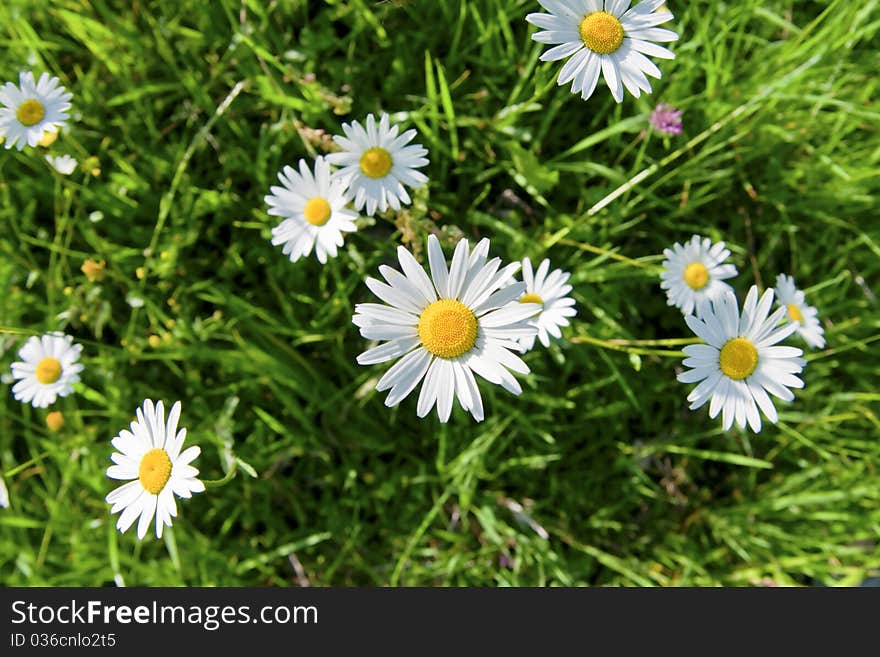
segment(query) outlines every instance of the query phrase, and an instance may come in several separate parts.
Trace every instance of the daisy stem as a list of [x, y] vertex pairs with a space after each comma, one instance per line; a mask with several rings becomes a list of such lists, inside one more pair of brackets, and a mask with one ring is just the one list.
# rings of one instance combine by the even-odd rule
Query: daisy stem
[[610, 258], [630, 265], [642, 269], [652, 269], [657, 271], [661, 271], [660, 267], [639, 261], [593, 245], [568, 239], [559, 239], [557, 243], [593, 253], [606, 256]]
[[4, 480], [10, 478], [22, 471], [38, 463], [49, 456], [50, 452], [46, 451], [38, 455], [23, 463], [22, 463], [3, 473]]
[[233, 461], [229, 470], [222, 479], [212, 480], [202, 480], [202, 482], [206, 488], [218, 488], [223, 486], [230, 482], [235, 476], [237, 472], [237, 462]]
[[[603, 340], [584, 335], [571, 337], [570, 343], [584, 343], [612, 350], [641, 355], [650, 355], [667, 357], [682, 358], [685, 354], [680, 351], [653, 349], [648, 349], [637, 346], [628, 346], [632, 344], [639, 344], [650, 343], [653, 341], [641, 341]], [[684, 344], [683, 340], [675, 339], [672, 343]], [[687, 339], [687, 344], [696, 343], [698, 340]], [[656, 343], [661, 344], [667, 341], [655, 341]]]
[[[152, 257], [156, 250], [161, 232], [170, 213], [173, 201], [181, 181], [191, 159], [197, 148], [207, 137], [217, 120], [219, 120], [237, 97], [249, 84], [245, 79], [236, 83], [224, 99], [217, 107], [214, 113], [194, 136], [177, 165], [167, 192], [160, 199], [157, 218], [147, 252]], [[135, 320], [138, 314], [138, 308], [134, 308], [126, 337], [131, 342], [136, 324]], [[144, 276], [139, 285], [139, 296], [143, 296], [143, 292], [148, 282], [149, 276]], [[152, 265], [148, 259], [144, 266], [149, 275]]]

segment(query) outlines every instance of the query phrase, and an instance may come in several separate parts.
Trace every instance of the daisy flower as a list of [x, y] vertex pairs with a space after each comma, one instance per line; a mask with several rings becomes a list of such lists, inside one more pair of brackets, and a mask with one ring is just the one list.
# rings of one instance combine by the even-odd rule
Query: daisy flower
[[[548, 258], [542, 261], [535, 273], [529, 258], [525, 258], [522, 262], [523, 279], [526, 286], [525, 292], [519, 299], [519, 303], [535, 303], [541, 305], [541, 312], [531, 320], [537, 328], [537, 337], [545, 348], [549, 346], [549, 336], [561, 338], [560, 327], [570, 325], [567, 318], [576, 316], [576, 311], [573, 307], [575, 303], [574, 299], [567, 296], [572, 289], [571, 285], [566, 284], [571, 274], [558, 269], [548, 274], [550, 264]], [[534, 347], [535, 335], [520, 338], [519, 343], [525, 353]]]
[[401, 206], [412, 202], [403, 185], [417, 189], [429, 179], [417, 169], [430, 163], [424, 156], [429, 152], [419, 144], [407, 145], [417, 133], [411, 129], [398, 136], [398, 126], [390, 126], [389, 115], [382, 113], [377, 127], [374, 115], [368, 114], [366, 121], [366, 129], [356, 121], [341, 125], [346, 137], [334, 136], [335, 142], [342, 148], [342, 152], [328, 154], [327, 159], [333, 164], [342, 168], [333, 175], [346, 182], [354, 196], [355, 209], [359, 211], [366, 206], [366, 215], [373, 216], [377, 209], [383, 212], [389, 207], [399, 211]]
[[525, 290], [525, 283], [504, 284], [519, 268], [519, 262], [502, 268], [499, 257], [487, 262], [489, 239], [483, 239], [472, 250], [466, 238], [457, 244], [449, 269], [437, 238], [431, 235], [427, 241], [431, 277], [404, 247], [398, 247], [398, 259], [403, 273], [384, 265], [378, 269], [387, 283], [369, 277], [366, 286], [386, 304], [366, 303], [357, 304], [353, 321], [365, 339], [387, 341], [359, 355], [357, 360], [360, 365], [372, 365], [400, 358], [376, 384], [377, 391], [391, 390], [384, 403], [391, 408], [405, 398], [423, 380], [417, 406], [418, 417], [425, 417], [436, 403], [439, 420], [447, 423], [456, 395], [462, 408], [480, 422], [484, 417], [482, 401], [474, 373], [518, 396], [522, 389], [510, 371], [527, 374], [530, 368], [513, 352], [520, 350], [517, 341], [538, 331], [528, 320], [541, 310], [538, 304], [516, 302]]
[[775, 291], [778, 304], [786, 308], [788, 320], [797, 324], [797, 332], [811, 348], [825, 348], [824, 330], [817, 317], [817, 309], [806, 304], [804, 292], [797, 289], [793, 277], [779, 274], [776, 281]]
[[676, 242], [671, 249], [664, 249], [664, 256], [661, 287], [667, 291], [668, 305], [675, 305], [686, 315], [692, 314], [708, 301], [715, 300], [732, 289], [724, 280], [736, 276], [738, 272], [733, 264], [722, 264], [731, 255], [724, 242], [712, 244], [710, 239], [695, 235], [682, 246]]
[[136, 420], [130, 424], [131, 431], [123, 430], [110, 442], [118, 451], [111, 455], [112, 465], [106, 471], [107, 477], [117, 480], [131, 480], [107, 494], [105, 501], [112, 505], [111, 513], [122, 512], [115, 526], [124, 534], [138, 518], [137, 535], [139, 540], [144, 538], [155, 515], [155, 530], [157, 538], [161, 538], [164, 526], [172, 527], [172, 519], [178, 515], [174, 496], [188, 498], [205, 490], [204, 484], [197, 478], [199, 471], [189, 464], [201, 454], [199, 446], [193, 446], [181, 451], [186, 435], [186, 428], [177, 429], [182, 404], [178, 401], [172, 406], [166, 423], [162, 400], [154, 405], [148, 398], [136, 412]]
[[78, 382], [83, 366], [77, 362], [83, 346], [73, 343], [73, 338], [56, 332], [38, 337], [30, 337], [18, 353], [23, 362], [12, 362], [11, 369], [13, 378], [18, 380], [12, 390], [15, 399], [24, 403], [31, 403], [34, 408], [44, 408], [55, 402], [57, 397], [63, 397], [73, 393], [72, 384]]
[[637, 99], [643, 91], [650, 93], [652, 89], [646, 75], [659, 79], [662, 75], [659, 69], [646, 55], [666, 59], [674, 59], [674, 53], [654, 42], [670, 42], [679, 39], [674, 31], [655, 27], [672, 19], [673, 15], [667, 11], [655, 12], [665, 0], [644, 0], [630, 10], [630, 0], [603, 0], [585, 0], [539, 0], [540, 4], [551, 13], [532, 13], [526, 16], [527, 21], [544, 30], [531, 35], [535, 41], [546, 44], [559, 44], [541, 54], [541, 61], [554, 61], [568, 58], [558, 77], [559, 86], [572, 82], [571, 93], [580, 93], [584, 101], [592, 95], [602, 74], [616, 102], [622, 102], [624, 87]]
[[70, 156], [65, 154], [57, 157], [46, 154], [45, 159], [60, 175], [69, 175], [75, 171], [77, 164], [77, 160]]
[[56, 132], [65, 125], [72, 95], [61, 86], [57, 77], [51, 77], [44, 72], [36, 83], [32, 72], [21, 72], [18, 86], [8, 81], [0, 91], [0, 103], [5, 106], [0, 109], [0, 135], [6, 138], [5, 146], [8, 150], [15, 144], [20, 152], [26, 145], [37, 146], [45, 131]]
[[785, 307], [778, 309], [771, 315], [774, 293], [772, 289], [766, 290], [759, 300], [757, 286], [751, 286], [741, 314], [734, 293], [729, 291], [708, 305], [700, 317], [689, 315], [684, 319], [693, 332], [708, 344], [687, 345], [683, 350], [688, 357], [682, 363], [691, 369], [677, 376], [682, 383], [700, 383], [687, 397], [692, 411], [710, 401], [709, 416], [714, 419], [723, 410], [723, 428], [728, 430], [734, 421], [744, 429], [747, 423], [756, 434], [762, 428], [759, 408], [774, 425], [778, 419], [777, 412], [767, 393], [789, 402], [795, 397], [789, 388], [803, 388], [803, 381], [797, 377], [806, 363], [799, 348], [775, 345], [793, 333], [798, 325], [793, 323], [777, 326], [786, 313]]
[[330, 165], [322, 156], [315, 159], [314, 175], [303, 158], [299, 162], [299, 173], [287, 165], [277, 176], [284, 187], [272, 186], [269, 194], [264, 199], [269, 206], [268, 214], [284, 217], [283, 221], [272, 230], [272, 245], [284, 244], [282, 251], [294, 263], [301, 257], [310, 254], [313, 249], [320, 263], [325, 264], [328, 257], [336, 257], [338, 247], [343, 245], [343, 233], [357, 231], [354, 221], [357, 217], [357, 213], [345, 207], [350, 200], [343, 182], [331, 179]]

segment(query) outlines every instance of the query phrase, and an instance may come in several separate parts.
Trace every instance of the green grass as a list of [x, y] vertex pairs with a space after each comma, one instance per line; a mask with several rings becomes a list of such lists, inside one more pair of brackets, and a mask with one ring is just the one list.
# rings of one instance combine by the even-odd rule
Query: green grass
[[[0, 151], [0, 370], [7, 371], [26, 335], [62, 329], [84, 344], [85, 373], [76, 393], [56, 403], [67, 419], [63, 431], [48, 433], [43, 412], [15, 402], [6, 384], [0, 399], [0, 467], [13, 503], [0, 513], [0, 582], [7, 585], [411, 585], [667, 585], [856, 584], [880, 571], [880, 305], [880, 274], [879, 1], [703, 0], [670, 3], [681, 38], [652, 95], [615, 105], [603, 82], [587, 103], [554, 84], [560, 65], [541, 62], [524, 16], [539, 4], [520, 0], [115, 2], [108, 0], [11, 1], [0, 7], [1, 79], [14, 80], [22, 67], [56, 74], [74, 95], [74, 118], [50, 152], [71, 154], [101, 171], [60, 178], [43, 162], [42, 150]], [[357, 366], [355, 356], [367, 347], [351, 323], [354, 304], [369, 299], [363, 280], [393, 258], [397, 243], [423, 250], [426, 233], [439, 229], [448, 248], [459, 236], [492, 238], [492, 253], [506, 259], [546, 257], [571, 272], [580, 315], [562, 342], [530, 352], [522, 397], [482, 384], [487, 419], [479, 424], [457, 408], [449, 425], [416, 417], [414, 397], [389, 410], [373, 387], [384, 368]], [[692, 337], [677, 310], [666, 306], [658, 278], [662, 249], [695, 233], [727, 241], [738, 269], [737, 292], [772, 284], [778, 272], [792, 274], [821, 314], [829, 347], [809, 355], [805, 389], [759, 434], [723, 430], [703, 410], [687, 411], [687, 386], [678, 383], [681, 339]], [[327, 267], [310, 258], [293, 265], [268, 240], [273, 225], [262, 200], [281, 165], [323, 152], [313, 130], [338, 133], [340, 124], [383, 109], [413, 128], [430, 152], [430, 184], [401, 215], [366, 220]], [[163, 541], [118, 534], [103, 498], [115, 484], [104, 476], [114, 437], [144, 398], [183, 401], [183, 420], [204, 478], [217, 479], [239, 462], [233, 480], [179, 505], [181, 514]], [[645, 132], [647, 113], [660, 100], [684, 109], [685, 135], [667, 140]], [[86, 257], [107, 260], [105, 281], [90, 284], [79, 270]]]

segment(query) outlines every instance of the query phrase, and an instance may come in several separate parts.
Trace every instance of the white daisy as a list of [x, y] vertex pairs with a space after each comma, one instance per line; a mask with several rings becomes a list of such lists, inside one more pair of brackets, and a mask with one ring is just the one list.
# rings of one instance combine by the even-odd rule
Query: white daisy
[[441, 423], [449, 419], [454, 399], [479, 422], [484, 416], [481, 396], [473, 373], [518, 395], [522, 389], [510, 371], [528, 374], [530, 368], [513, 352], [520, 350], [517, 341], [537, 332], [528, 319], [541, 310], [537, 304], [516, 302], [525, 290], [525, 283], [504, 284], [520, 266], [517, 262], [500, 269], [500, 258], [487, 261], [489, 239], [483, 239], [471, 250], [467, 240], [462, 238], [457, 245], [449, 269], [437, 238], [431, 234], [427, 243], [431, 278], [405, 247], [398, 247], [398, 257], [403, 273], [384, 265], [378, 269], [388, 284], [372, 278], [366, 280], [367, 287], [388, 305], [369, 303], [358, 304], [353, 319], [364, 339], [388, 341], [361, 354], [357, 360], [363, 366], [400, 358], [377, 383], [376, 390], [391, 389], [384, 403], [391, 408], [403, 400], [424, 377], [416, 409], [419, 417], [425, 417], [435, 404]]
[[313, 248], [320, 263], [325, 263], [328, 257], [337, 257], [337, 248], [343, 245], [343, 232], [356, 232], [357, 213], [345, 207], [350, 200], [343, 182], [331, 179], [330, 165], [322, 156], [315, 159], [314, 175], [304, 159], [299, 160], [299, 173], [287, 165], [277, 176], [284, 187], [272, 186], [270, 195], [265, 196], [264, 200], [270, 207], [268, 214], [286, 218], [272, 230], [272, 245], [284, 244], [282, 252], [294, 263], [301, 257], [310, 254]]
[[[558, 269], [548, 274], [550, 264], [548, 259], [544, 259], [534, 274], [530, 258], [525, 258], [522, 262], [523, 279], [526, 285], [525, 293], [519, 299], [519, 303], [538, 303], [541, 307], [541, 312], [531, 320], [537, 328], [537, 336], [544, 348], [549, 346], [549, 336], [561, 338], [560, 327], [569, 325], [568, 318], [576, 315], [574, 298], [567, 296], [573, 287], [566, 283], [571, 274]], [[523, 337], [519, 342], [524, 352], [531, 350], [534, 346], [535, 335]]]
[[148, 398], [136, 412], [136, 420], [131, 423], [131, 431], [123, 430], [110, 442], [118, 451], [110, 455], [114, 464], [107, 469], [106, 474], [111, 479], [131, 481], [117, 488], [106, 496], [105, 501], [112, 505], [111, 513], [122, 512], [115, 526], [124, 534], [138, 517], [137, 538], [143, 539], [154, 516], [156, 537], [161, 539], [164, 526], [172, 527], [172, 519], [178, 515], [174, 495], [185, 499], [205, 490], [204, 484], [197, 478], [199, 471], [189, 464], [201, 453], [197, 445], [180, 452], [186, 437], [186, 428], [177, 429], [182, 404], [178, 401], [172, 406], [166, 424], [162, 400], [155, 405]]
[[83, 368], [82, 364], [77, 363], [82, 349], [81, 345], [73, 344], [73, 337], [54, 332], [40, 337], [30, 337], [18, 353], [23, 362], [12, 362], [11, 369], [13, 378], [19, 380], [12, 388], [14, 398], [24, 403], [31, 403], [33, 407], [44, 408], [55, 402], [57, 397], [63, 397], [73, 393], [72, 384], [79, 381], [79, 373]]
[[0, 91], [0, 101], [5, 107], [0, 108], [0, 135], [6, 138], [5, 146], [8, 150], [15, 144], [20, 152], [26, 144], [35, 147], [43, 136], [44, 131], [55, 132], [66, 124], [72, 95], [61, 86], [57, 77], [51, 77], [44, 72], [35, 83], [33, 72], [21, 72], [19, 86], [8, 81]]
[[540, 4], [551, 13], [533, 13], [526, 16], [526, 20], [544, 30], [531, 35], [535, 41], [546, 44], [559, 44], [542, 54], [541, 61], [553, 61], [569, 58], [562, 68], [557, 81], [560, 86], [572, 82], [571, 93], [580, 93], [584, 101], [592, 95], [602, 73], [614, 99], [622, 103], [624, 87], [637, 99], [643, 91], [650, 93], [652, 88], [645, 74], [658, 79], [662, 76], [659, 68], [645, 55], [672, 60], [675, 54], [654, 42], [675, 42], [679, 37], [674, 31], [655, 27], [672, 19], [673, 15], [667, 11], [655, 12], [665, 0], [644, 0], [629, 10], [630, 0], [603, 0], [585, 0], [539, 0]]
[[63, 175], [70, 175], [76, 168], [77, 164], [77, 160], [66, 154], [55, 157], [47, 154], [45, 157], [46, 161], [59, 173]]
[[775, 290], [778, 304], [786, 308], [787, 318], [798, 325], [797, 332], [807, 343], [812, 348], [825, 348], [824, 329], [818, 320], [816, 308], [807, 304], [805, 300], [805, 293], [797, 289], [793, 277], [779, 274], [777, 278]]
[[667, 291], [668, 305], [675, 305], [686, 315], [692, 314], [708, 301], [715, 300], [732, 289], [724, 280], [736, 276], [738, 272], [733, 264], [722, 264], [731, 255], [724, 242], [712, 244], [709, 239], [695, 235], [683, 246], [676, 242], [671, 249], [664, 249], [665, 259], [663, 265], [661, 288]]
[[801, 349], [787, 346], [774, 346], [797, 330], [794, 323], [778, 326], [786, 311], [783, 307], [770, 315], [774, 294], [772, 289], [765, 290], [759, 301], [757, 286], [752, 286], [747, 296], [741, 316], [734, 292], [726, 292], [718, 299], [708, 304], [700, 317], [691, 315], [685, 316], [686, 323], [706, 344], [687, 345], [683, 350], [688, 357], [683, 362], [684, 366], [692, 368], [676, 377], [683, 383], [701, 382], [687, 397], [692, 411], [710, 401], [709, 416], [714, 419], [723, 409], [723, 428], [728, 430], [734, 421], [744, 429], [747, 421], [756, 434], [761, 428], [760, 409], [772, 424], [778, 421], [777, 412], [767, 393], [789, 402], [795, 397], [789, 388], [803, 388], [803, 381], [795, 375], [801, 373], [805, 364]]
[[399, 126], [390, 126], [388, 115], [383, 113], [377, 127], [374, 115], [368, 114], [366, 121], [366, 129], [356, 121], [341, 125], [346, 136], [333, 136], [334, 141], [342, 148], [342, 152], [328, 154], [327, 158], [332, 164], [342, 167], [334, 175], [348, 184], [354, 197], [355, 209], [360, 210], [366, 206], [366, 214], [372, 217], [377, 209], [383, 212], [390, 206], [393, 210], [400, 210], [401, 205], [410, 204], [411, 200], [403, 185], [417, 189], [429, 179], [417, 169], [430, 163], [425, 157], [429, 151], [419, 144], [407, 145], [417, 133], [411, 129], [398, 136]]

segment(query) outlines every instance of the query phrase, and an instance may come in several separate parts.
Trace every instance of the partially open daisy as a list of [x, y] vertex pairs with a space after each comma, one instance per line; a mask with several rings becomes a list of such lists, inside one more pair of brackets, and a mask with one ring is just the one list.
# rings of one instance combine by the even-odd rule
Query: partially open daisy
[[353, 319], [365, 339], [387, 341], [361, 354], [357, 360], [363, 366], [400, 358], [377, 383], [376, 390], [391, 390], [384, 403], [391, 408], [403, 400], [423, 380], [417, 406], [418, 417], [425, 417], [436, 403], [440, 422], [448, 422], [454, 399], [479, 422], [484, 416], [482, 401], [474, 373], [518, 395], [522, 389], [510, 371], [527, 374], [530, 368], [513, 352], [519, 350], [518, 340], [537, 332], [528, 320], [540, 311], [540, 305], [516, 302], [526, 288], [524, 283], [505, 284], [520, 266], [517, 262], [502, 268], [499, 257], [487, 261], [489, 239], [483, 239], [471, 250], [467, 239], [459, 240], [449, 270], [438, 240], [432, 234], [427, 241], [431, 278], [408, 250], [398, 246], [398, 258], [403, 273], [384, 265], [378, 269], [387, 283], [369, 277], [366, 282], [369, 289], [388, 305], [369, 303], [358, 304]]
[[695, 235], [682, 246], [676, 242], [671, 249], [664, 249], [665, 259], [663, 265], [661, 288], [667, 291], [668, 305], [675, 305], [686, 315], [692, 314], [708, 301], [717, 299], [726, 292], [733, 289], [724, 280], [736, 276], [738, 272], [735, 265], [723, 263], [731, 255], [724, 242], [712, 244], [710, 239]]
[[372, 216], [378, 210], [385, 212], [389, 206], [395, 210], [412, 202], [404, 185], [417, 189], [429, 179], [417, 169], [430, 163], [424, 156], [429, 152], [419, 144], [407, 145], [417, 133], [411, 129], [398, 136], [398, 126], [391, 126], [388, 115], [382, 114], [377, 126], [374, 115], [368, 114], [365, 129], [356, 121], [342, 125], [345, 136], [334, 136], [334, 140], [342, 148], [342, 152], [330, 153], [326, 158], [333, 164], [342, 168], [333, 174], [348, 184], [354, 197], [355, 209], [360, 210], [365, 207], [367, 215]]
[[18, 380], [12, 388], [14, 398], [24, 403], [31, 403], [33, 407], [44, 408], [55, 402], [58, 396], [63, 397], [73, 393], [72, 384], [79, 381], [79, 373], [83, 368], [82, 364], [77, 363], [82, 349], [81, 345], [73, 344], [73, 338], [56, 332], [38, 337], [30, 337], [18, 353], [23, 362], [12, 362], [11, 369], [13, 378]]
[[614, 98], [618, 103], [622, 102], [624, 87], [637, 99], [643, 91], [650, 93], [652, 89], [646, 75], [660, 79], [661, 71], [646, 55], [666, 59], [674, 59], [674, 53], [654, 42], [670, 42], [679, 39], [674, 31], [655, 27], [672, 19], [673, 15], [667, 11], [655, 12], [665, 0], [644, 0], [629, 10], [630, 0], [603, 0], [585, 0], [539, 0], [540, 4], [551, 13], [533, 13], [526, 16], [526, 20], [544, 30], [531, 35], [536, 42], [556, 45], [542, 54], [541, 61], [554, 61], [568, 58], [559, 74], [557, 82], [560, 86], [572, 82], [571, 93], [580, 93], [584, 101], [592, 95], [602, 74]]
[[786, 308], [786, 315], [789, 320], [797, 324], [797, 332], [811, 348], [824, 348], [826, 342], [824, 336], [824, 329], [818, 320], [816, 308], [807, 304], [805, 298], [805, 293], [797, 289], [793, 277], [780, 273], [777, 278], [775, 287], [777, 303]]
[[50, 77], [44, 72], [35, 83], [32, 72], [21, 72], [19, 78], [19, 85], [7, 82], [0, 91], [0, 103], [5, 106], [0, 109], [0, 136], [6, 137], [5, 146], [8, 150], [14, 145], [21, 151], [26, 144], [34, 147], [39, 143], [45, 131], [56, 132], [66, 124], [72, 95], [61, 86], [57, 77]]
[[155, 531], [157, 538], [161, 538], [164, 526], [172, 527], [172, 519], [178, 515], [174, 495], [185, 499], [205, 490], [204, 484], [197, 478], [200, 472], [189, 464], [200, 454], [200, 447], [193, 446], [181, 451], [186, 435], [186, 428], [177, 429], [181, 408], [180, 401], [171, 407], [166, 424], [162, 400], [155, 405], [148, 398], [136, 412], [136, 420], [131, 423], [130, 430], [122, 430], [110, 443], [119, 451], [111, 454], [112, 465], [105, 471], [109, 478], [119, 480], [132, 480], [109, 493], [104, 500], [111, 505], [111, 513], [122, 512], [115, 526], [124, 534], [138, 518], [137, 535], [140, 540], [144, 538], [155, 515]]
[[271, 194], [263, 198], [269, 206], [268, 214], [286, 218], [272, 230], [272, 245], [284, 244], [282, 251], [294, 263], [301, 257], [310, 254], [313, 249], [320, 263], [325, 263], [328, 257], [337, 257], [337, 248], [343, 245], [343, 233], [357, 231], [354, 221], [357, 217], [357, 213], [345, 207], [350, 200], [344, 182], [332, 179], [329, 164], [322, 156], [315, 159], [314, 175], [303, 158], [299, 162], [299, 173], [288, 165], [277, 175], [283, 187], [271, 186]]
[[766, 290], [759, 299], [757, 286], [752, 286], [747, 296], [741, 316], [735, 295], [730, 290], [707, 306], [700, 317], [689, 315], [684, 319], [693, 332], [708, 344], [687, 345], [683, 350], [688, 357], [682, 363], [691, 369], [677, 376], [682, 383], [701, 382], [687, 397], [692, 411], [710, 401], [709, 416], [714, 419], [723, 410], [723, 428], [728, 430], [734, 421], [744, 429], [747, 423], [756, 434], [761, 428], [760, 409], [771, 423], [778, 422], [777, 412], [767, 393], [789, 402], [795, 397], [789, 388], [803, 388], [803, 381], [795, 375], [801, 373], [805, 364], [801, 349], [787, 346], [774, 346], [796, 330], [796, 324], [778, 325], [786, 311], [783, 307], [770, 315], [774, 294], [772, 289]]
[[76, 159], [66, 154], [59, 156], [54, 156], [47, 154], [45, 157], [46, 161], [59, 173], [62, 175], [69, 175], [74, 172], [78, 164]]
[[[525, 258], [522, 262], [523, 279], [526, 286], [524, 293], [519, 299], [519, 303], [535, 303], [541, 305], [541, 312], [531, 319], [537, 330], [537, 337], [545, 348], [549, 346], [549, 337], [561, 338], [560, 327], [569, 325], [568, 318], [576, 315], [574, 299], [568, 296], [572, 289], [571, 285], [566, 284], [571, 274], [558, 268], [548, 274], [550, 263], [546, 258], [540, 264], [534, 272], [529, 258]], [[534, 346], [535, 335], [520, 338], [519, 342], [524, 352], [531, 350]]]

